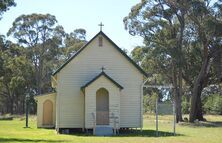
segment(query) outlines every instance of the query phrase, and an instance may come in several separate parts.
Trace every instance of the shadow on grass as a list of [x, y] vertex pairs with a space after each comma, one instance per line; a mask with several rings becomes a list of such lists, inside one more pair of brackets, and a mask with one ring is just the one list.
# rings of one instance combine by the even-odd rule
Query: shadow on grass
[[208, 121], [202, 122], [204, 121], [200, 121], [198, 122], [192, 123], [182, 122], [184, 123], [179, 123], [179, 125], [193, 127], [222, 127], [222, 122], [220, 121], [210, 122], [212, 121]]
[[60, 140], [53, 140], [39, 139], [29, 139], [15, 138], [0, 138], [0, 142], [5, 142], [3, 143], [12, 142], [38, 142], [49, 143], [53, 143], [58, 142], [56, 143], [61, 142], [66, 142], [68, 141]]
[[[121, 130], [119, 133], [119, 134], [111, 136], [112, 137], [157, 137], [156, 132], [155, 130], [143, 130], [142, 132], [138, 130]], [[170, 137], [174, 136], [174, 134], [172, 132], [160, 131], [158, 133], [158, 137]], [[71, 135], [80, 136], [92, 137], [93, 136], [92, 133], [83, 133], [79, 134], [81, 133], [74, 134], [76, 133], [72, 133]], [[181, 134], [180, 134], [176, 134], [175, 136], [185, 136]]]
[[[128, 130], [130, 131], [120, 131], [120, 134], [116, 136], [125, 137], [157, 137], [156, 131], [154, 130], [144, 130], [141, 132], [142, 131], [138, 131], [134, 130], [132, 131]], [[175, 135], [171, 132], [162, 131], [158, 131], [158, 137], [168, 137], [173, 136]], [[176, 136], [184, 136], [181, 134], [176, 134]]]

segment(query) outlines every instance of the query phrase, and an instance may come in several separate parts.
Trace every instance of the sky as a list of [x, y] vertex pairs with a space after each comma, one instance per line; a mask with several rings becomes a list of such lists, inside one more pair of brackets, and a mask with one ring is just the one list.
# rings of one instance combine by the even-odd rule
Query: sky
[[15, 0], [17, 7], [11, 7], [10, 10], [3, 14], [3, 18], [0, 21], [0, 34], [6, 34], [8, 30], [12, 25], [13, 21], [22, 14], [40, 13], [43, 14], [49, 13], [56, 16], [57, 21], [58, 19], [58, 24], [63, 26], [66, 32], [69, 33], [78, 28], [83, 28], [87, 31], [86, 35], [87, 35], [86, 39], [89, 40], [95, 35], [99, 32], [100, 27], [98, 25], [101, 21], [104, 25], [103, 28], [103, 32], [117, 44], [121, 48], [127, 49], [129, 53], [135, 46], [142, 45], [142, 38], [137, 36], [132, 36], [125, 30], [123, 22], [123, 18], [129, 14], [131, 7], [140, 2], [140, 0]]

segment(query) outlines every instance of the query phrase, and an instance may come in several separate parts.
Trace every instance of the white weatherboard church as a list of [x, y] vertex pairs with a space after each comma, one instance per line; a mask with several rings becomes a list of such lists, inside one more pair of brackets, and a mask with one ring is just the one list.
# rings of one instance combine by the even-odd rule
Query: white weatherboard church
[[104, 127], [111, 128], [112, 131], [116, 129], [117, 130], [121, 128], [142, 128], [143, 124], [143, 97], [142, 86], [147, 74], [135, 63], [106, 35], [101, 31], [97, 34], [58, 69], [52, 74], [52, 86], [56, 89], [56, 93], [53, 93], [37, 96], [37, 127], [55, 127], [56, 130], [60, 132], [64, 129], [80, 129], [84, 130], [93, 129], [94, 133], [98, 131], [99, 133], [99, 127]]

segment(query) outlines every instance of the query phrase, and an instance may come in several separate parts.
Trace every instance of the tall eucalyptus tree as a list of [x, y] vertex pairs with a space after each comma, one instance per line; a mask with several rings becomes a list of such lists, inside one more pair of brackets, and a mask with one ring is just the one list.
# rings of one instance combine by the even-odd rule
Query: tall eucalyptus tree
[[[155, 60], [159, 58], [159, 66], [162, 71], [168, 71], [163, 73], [168, 77], [169, 81], [173, 84], [175, 88], [174, 95], [176, 105], [177, 121], [182, 121], [181, 103], [182, 101], [182, 79], [183, 53], [183, 40], [185, 24], [185, 16], [187, 12], [187, 3], [183, 1], [178, 2], [173, 0], [167, 1], [169, 0], [157, 0], [151, 1], [149, 0], [145, 1], [145, 0], [140, 3], [134, 6], [128, 16], [124, 18], [124, 22], [131, 35], [139, 35], [144, 38], [144, 42], [148, 49], [146, 50], [154, 50], [156, 54]], [[168, 65], [168, 70], [165, 69]], [[169, 70], [170, 65], [170, 68], [173, 70]], [[166, 64], [166, 60], [168, 63]]]
[[[50, 85], [50, 76], [52, 72], [52, 68], [51, 66], [57, 61], [58, 61], [59, 56], [58, 55], [60, 52], [60, 48], [59, 48], [62, 43], [62, 37], [64, 36], [64, 32], [62, 26], [59, 26], [57, 23], [56, 17], [52, 15], [48, 14], [31, 14], [29, 15], [22, 15], [15, 19], [12, 26], [9, 30], [7, 34], [7, 35], [11, 35], [15, 38], [16, 38], [19, 44], [28, 48], [30, 50], [29, 51], [28, 55], [32, 62], [35, 68], [36, 92], [36, 94], [40, 94], [44, 92], [48, 92], [51, 90]], [[50, 62], [51, 60], [51, 64], [46, 64]]]

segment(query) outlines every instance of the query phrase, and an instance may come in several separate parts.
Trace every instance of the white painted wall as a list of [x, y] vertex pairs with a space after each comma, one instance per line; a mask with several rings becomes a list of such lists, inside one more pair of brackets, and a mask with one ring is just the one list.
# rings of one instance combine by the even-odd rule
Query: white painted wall
[[105, 72], [117, 82], [125, 88], [121, 91], [120, 100], [120, 127], [140, 127], [141, 123], [141, 104], [140, 87], [142, 83], [143, 79], [143, 75], [116, 49], [113, 46], [107, 39], [103, 38], [103, 46], [101, 47], [98, 46], [98, 36], [77, 56], [60, 71], [57, 75], [57, 94], [58, 98], [57, 107], [57, 119], [56, 126], [59, 128], [84, 128], [85, 124], [84, 113], [84, 96], [80, 88], [86, 83], [96, 76], [101, 72], [101, 68], [103, 65], [106, 69]]

